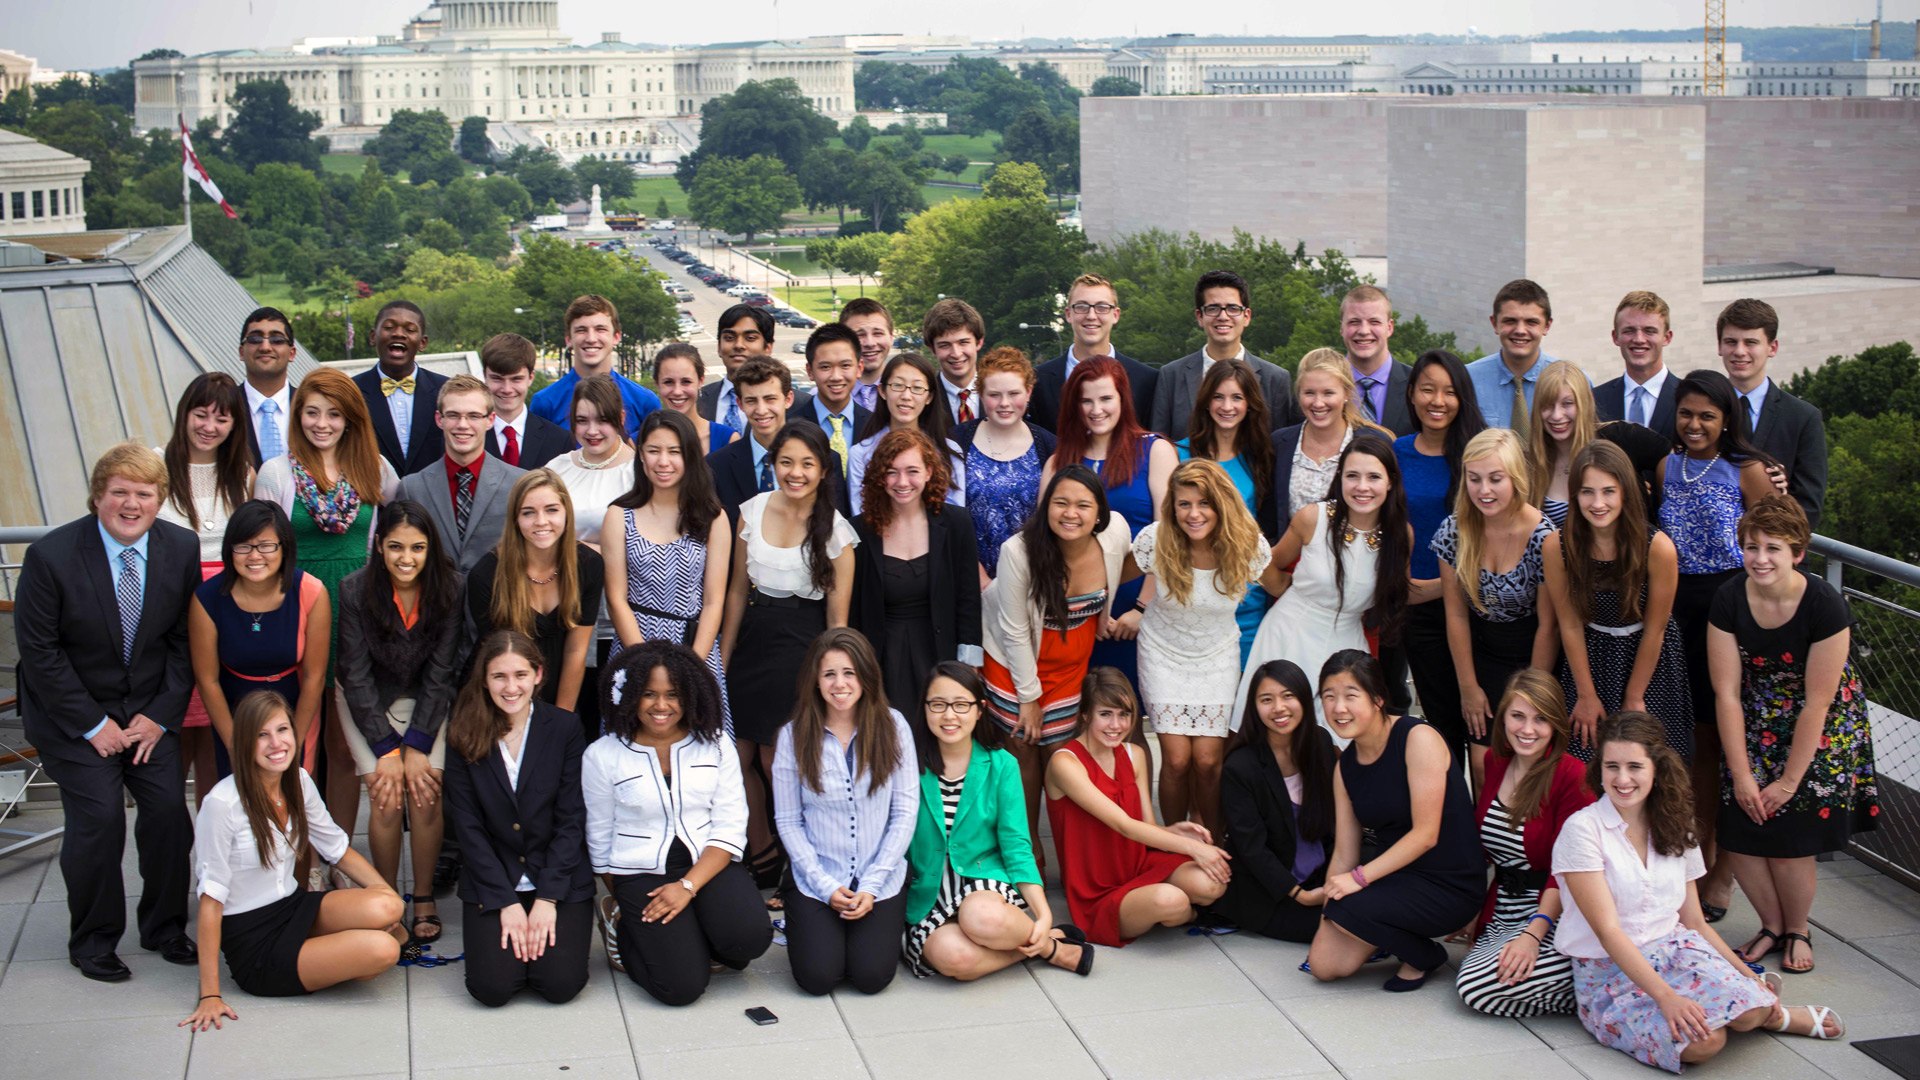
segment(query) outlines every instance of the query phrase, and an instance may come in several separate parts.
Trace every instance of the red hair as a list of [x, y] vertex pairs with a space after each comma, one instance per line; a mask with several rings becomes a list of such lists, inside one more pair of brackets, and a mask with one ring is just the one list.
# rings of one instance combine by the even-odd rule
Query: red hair
[[1065, 384], [1057, 427], [1057, 442], [1053, 462], [1056, 470], [1066, 465], [1083, 463], [1092, 440], [1081, 411], [1081, 395], [1087, 383], [1104, 378], [1112, 380], [1118, 399], [1119, 418], [1109, 438], [1108, 456], [1099, 472], [1108, 491], [1130, 484], [1136, 471], [1145, 467], [1146, 455], [1138, 450], [1147, 432], [1140, 424], [1135, 413], [1128, 376], [1123, 366], [1111, 356], [1101, 355], [1079, 360]]

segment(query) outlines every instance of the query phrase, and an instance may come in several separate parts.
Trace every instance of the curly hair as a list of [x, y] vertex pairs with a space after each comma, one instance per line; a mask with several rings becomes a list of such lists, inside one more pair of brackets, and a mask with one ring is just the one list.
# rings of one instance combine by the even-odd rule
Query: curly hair
[[1758, 500], [1741, 518], [1737, 527], [1737, 535], [1742, 544], [1757, 534], [1765, 534], [1786, 542], [1794, 555], [1803, 554], [1811, 540], [1811, 528], [1804, 510], [1792, 497], [1775, 493]]
[[1515, 702], [1524, 700], [1550, 728], [1551, 736], [1540, 758], [1517, 783], [1513, 796], [1505, 805], [1517, 815], [1514, 823], [1519, 826], [1543, 813], [1559, 759], [1564, 754], [1571, 737], [1569, 713], [1561, 685], [1550, 673], [1537, 668], [1523, 668], [1511, 674], [1495, 711], [1490, 733], [1490, 751], [1494, 756], [1511, 761], [1516, 755], [1507, 734], [1504, 717]]
[[1221, 596], [1242, 597], [1253, 577], [1247, 573], [1262, 539], [1259, 528], [1224, 469], [1213, 461], [1196, 458], [1180, 464], [1171, 475], [1159, 511], [1152, 570], [1173, 602], [1184, 606], [1191, 602], [1194, 569], [1189, 538], [1177, 519], [1177, 503], [1183, 488], [1196, 490], [1215, 509], [1215, 529], [1207, 539], [1216, 565], [1212, 586]]
[[902, 429], [890, 432], [879, 441], [867, 465], [861, 488], [864, 519], [878, 533], [884, 533], [894, 520], [895, 508], [892, 497], [888, 494], [886, 474], [897, 457], [908, 450], [918, 450], [927, 473], [927, 480], [921, 500], [929, 515], [938, 515], [951, 485], [952, 474], [943, 455], [938, 452], [931, 439], [919, 429]]
[[1036, 370], [1029, 357], [1017, 347], [1002, 345], [989, 350], [979, 358], [977, 369], [977, 387], [984, 392], [984, 379], [990, 374], [1009, 374], [1018, 377], [1028, 391], [1032, 391], [1037, 379]]
[[604, 731], [630, 743], [641, 728], [639, 709], [643, 691], [655, 670], [664, 670], [681, 703], [683, 728], [696, 740], [711, 743], [722, 737], [721, 688], [703, 659], [681, 644], [662, 640], [650, 640], [622, 650], [601, 672], [599, 691]]
[[1646, 800], [1645, 816], [1651, 848], [1664, 855], [1678, 857], [1697, 842], [1693, 832], [1693, 801], [1688, 766], [1666, 741], [1659, 721], [1645, 712], [1621, 709], [1605, 718], [1598, 728], [1596, 750], [1587, 766], [1586, 781], [1596, 795], [1607, 797], [1602, 772], [1608, 743], [1627, 743], [1642, 746], [1655, 767], [1652, 788]]

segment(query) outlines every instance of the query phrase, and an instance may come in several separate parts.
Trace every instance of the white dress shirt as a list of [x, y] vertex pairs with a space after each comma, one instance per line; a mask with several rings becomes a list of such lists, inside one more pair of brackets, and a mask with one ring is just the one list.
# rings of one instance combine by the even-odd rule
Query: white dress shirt
[[[198, 811], [195, 830], [195, 848], [199, 894], [221, 902], [224, 915], [235, 915], [262, 908], [293, 894], [297, 889], [293, 852], [285, 832], [273, 830], [273, 851], [263, 863], [233, 776], [221, 780], [209, 793]], [[337, 863], [348, 849], [349, 839], [335, 823], [310, 776], [294, 765], [299, 774], [309, 841], [325, 863]]]
[[[261, 393], [248, 382], [243, 381], [242, 386], [246, 396], [252, 425], [264, 457], [272, 457], [287, 450], [287, 438], [290, 420], [290, 402], [292, 387], [291, 381], [284, 381], [279, 391], [269, 396]], [[261, 437], [261, 432], [266, 429], [268, 413], [263, 408], [268, 401], [273, 402], [272, 423], [279, 436], [278, 448], [270, 447]]]
[[[1562, 826], [1553, 851], [1551, 866], [1554, 874], [1601, 871], [1613, 899], [1617, 924], [1637, 946], [1644, 947], [1667, 936], [1679, 925], [1688, 883], [1707, 873], [1698, 846], [1689, 846], [1681, 856], [1662, 855], [1650, 845], [1644, 866], [1629, 839], [1627, 824], [1606, 796], [1572, 814]], [[1571, 889], [1561, 888], [1564, 910], [1554, 935], [1554, 946], [1562, 953], [1575, 958], [1603, 959], [1609, 957], [1595, 930], [1580, 911]]]
[[1664, 366], [1643, 383], [1636, 382], [1629, 372], [1624, 379], [1623, 419], [1633, 418], [1637, 395], [1645, 394], [1641, 401], [1642, 419], [1636, 422], [1650, 426], [1661, 394], [1667, 381], [1673, 376]]
[[524, 453], [527, 426], [530, 410], [523, 407], [515, 417], [509, 420], [495, 412], [492, 429], [498, 447], [503, 451], [507, 445], [505, 433], [506, 429], [511, 428], [515, 431], [515, 440]]
[[[664, 773], [654, 749], [608, 734], [586, 749], [581, 766], [581, 784], [587, 812], [586, 844], [593, 872], [626, 875], [666, 873], [667, 858], [676, 837], [698, 859], [707, 847], [719, 847], [737, 862], [744, 856], [748, 815], [742, 775], [732, 740], [720, 735], [708, 743], [689, 736], [670, 746], [671, 774]], [[639, 687], [628, 685], [625, 692], [638, 694]]]

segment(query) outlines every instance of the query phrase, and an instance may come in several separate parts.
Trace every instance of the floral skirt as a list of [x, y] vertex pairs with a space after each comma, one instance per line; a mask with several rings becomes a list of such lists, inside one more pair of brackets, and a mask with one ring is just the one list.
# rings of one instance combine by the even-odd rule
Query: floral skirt
[[[1853, 662], [1844, 668], [1814, 754], [1795, 795], [1766, 822], [1756, 825], [1734, 800], [1732, 779], [1724, 762], [1717, 839], [1722, 848], [1743, 854], [1769, 858], [1798, 858], [1844, 849], [1853, 834], [1873, 830], [1879, 810], [1866, 692]], [[1785, 771], [1799, 714], [1806, 701], [1804, 669], [1778, 664], [1756, 665], [1743, 672], [1743, 708], [1746, 719], [1746, 746], [1753, 779], [1761, 789], [1781, 778]]]
[[[1611, 960], [1573, 958], [1574, 989], [1580, 1021], [1601, 1043], [1628, 1054], [1643, 1063], [1676, 1073], [1682, 1070], [1680, 1055], [1688, 1043], [1676, 1041], [1658, 1004]], [[1681, 927], [1641, 949], [1657, 974], [1680, 995], [1703, 1008], [1709, 1030], [1718, 1030], [1750, 1010], [1774, 1004], [1775, 994], [1750, 974], [1737, 970], [1695, 931]]]

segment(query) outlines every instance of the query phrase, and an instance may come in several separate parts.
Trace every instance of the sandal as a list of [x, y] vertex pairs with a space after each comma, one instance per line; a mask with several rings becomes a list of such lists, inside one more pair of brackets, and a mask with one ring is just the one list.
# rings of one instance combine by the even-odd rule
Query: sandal
[[[1846, 1035], [1846, 1024], [1831, 1008], [1823, 1006], [1781, 1006], [1779, 1024], [1767, 1024], [1767, 1029], [1774, 1032], [1798, 1035], [1819, 1040], [1830, 1040], [1842, 1038]], [[1805, 1009], [1811, 1021], [1810, 1029], [1806, 1031], [1789, 1030], [1793, 1009]], [[1826, 1024], [1829, 1017], [1834, 1021], [1835, 1031], [1831, 1035], [1826, 1032]]]
[[1052, 948], [1047, 958], [1048, 963], [1051, 964], [1058, 952], [1059, 945], [1064, 942], [1078, 946], [1081, 951], [1080, 958], [1074, 968], [1070, 969], [1077, 975], [1086, 976], [1090, 974], [1093, 966], [1094, 958], [1094, 947], [1084, 941], [1074, 942], [1063, 936], [1052, 938]]
[[610, 967], [616, 972], [624, 974], [626, 970], [621, 959], [618, 941], [618, 927], [620, 916], [620, 910], [617, 900], [611, 895], [600, 896], [595, 906], [596, 916]]
[[[1759, 963], [1772, 953], [1782, 950], [1782, 934], [1763, 927], [1737, 951], [1743, 961], [1750, 965]], [[1762, 944], [1761, 938], [1767, 939], [1767, 946], [1757, 954], [1753, 951]]]
[[[422, 945], [430, 945], [438, 941], [443, 931], [443, 921], [437, 916], [437, 903], [430, 895], [417, 897], [412, 894], [405, 894], [402, 899], [415, 904], [415, 913], [409, 921], [409, 933], [410, 943]], [[436, 910], [436, 914], [423, 915], [418, 913], [417, 909], [421, 904], [434, 905]], [[420, 934], [418, 927], [423, 924], [433, 929], [433, 933], [429, 935]]]
[[[1816, 970], [1812, 955], [1810, 931], [1807, 933], [1787, 933], [1781, 936], [1783, 952], [1780, 970], [1788, 974], [1807, 974]], [[1808, 960], [1805, 967], [1794, 967], [1787, 964], [1787, 951], [1796, 942], [1806, 946]]]
[[1728, 907], [1708, 904], [1703, 901], [1701, 905], [1704, 918], [1707, 923], [1712, 924], [1720, 922], [1727, 916], [1729, 911]]

